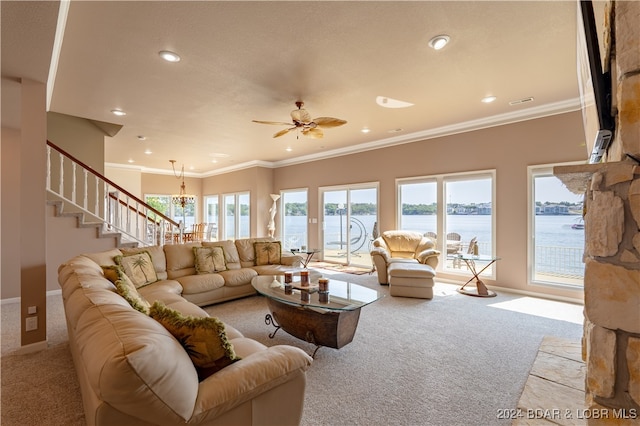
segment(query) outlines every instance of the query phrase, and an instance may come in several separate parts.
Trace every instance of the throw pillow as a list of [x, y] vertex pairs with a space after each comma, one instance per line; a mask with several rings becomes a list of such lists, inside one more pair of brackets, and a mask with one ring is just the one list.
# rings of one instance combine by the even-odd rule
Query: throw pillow
[[195, 268], [197, 274], [204, 274], [218, 272], [227, 270], [225, 259], [225, 255], [222, 247], [193, 247], [193, 250], [195, 258]]
[[254, 242], [254, 248], [256, 256], [256, 265], [268, 265], [281, 264], [281, 245], [279, 241], [273, 241], [269, 242]]
[[235, 353], [232, 345], [227, 338], [224, 323], [214, 317], [200, 317], [186, 316], [175, 310], [167, 307], [161, 301], [156, 301], [151, 307], [149, 315], [163, 325], [182, 345], [190, 357], [198, 373], [200, 381], [230, 364], [240, 359]]
[[122, 268], [120, 266], [116, 265], [104, 265], [100, 267], [102, 268], [104, 277], [114, 284], [120, 277], [120, 272], [122, 272]]
[[[115, 280], [116, 292], [124, 298], [134, 309], [147, 315], [149, 314], [150, 306], [149, 302], [144, 299], [138, 292], [135, 286], [128, 276], [122, 272], [120, 272], [120, 276], [118, 280]], [[117, 270], [121, 271], [121, 269]]]
[[125, 273], [132, 281], [136, 288], [139, 288], [143, 286], [157, 281], [158, 279], [155, 271], [150, 253], [146, 251], [130, 255], [116, 256], [114, 260], [118, 266], [119, 265], [123, 268]]

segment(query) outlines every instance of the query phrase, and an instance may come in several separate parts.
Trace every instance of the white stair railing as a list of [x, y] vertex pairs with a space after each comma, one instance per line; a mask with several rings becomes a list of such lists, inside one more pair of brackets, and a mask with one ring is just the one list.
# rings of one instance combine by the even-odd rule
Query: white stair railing
[[182, 241], [182, 230], [179, 224], [173, 220], [81, 162], [52, 143], [47, 140], [47, 175], [46, 179], [47, 189], [73, 205], [91, 218], [84, 220], [101, 222], [107, 231], [122, 233], [125, 240], [137, 242], [139, 246], [159, 245], [176, 241]]

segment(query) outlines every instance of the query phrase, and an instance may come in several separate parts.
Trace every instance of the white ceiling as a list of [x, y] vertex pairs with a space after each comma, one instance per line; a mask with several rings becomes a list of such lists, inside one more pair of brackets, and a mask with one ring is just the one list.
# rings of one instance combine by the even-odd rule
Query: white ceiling
[[[576, 69], [576, 3], [572, 1], [444, 1], [349, 1], [248, 2], [244, 1], [135, 1], [70, 1], [49, 110], [124, 126], [115, 136], [107, 139], [105, 157], [107, 163], [141, 168], [146, 171], [171, 170], [170, 158], [201, 176], [251, 164], [282, 165], [301, 160], [364, 149], [571, 110], [579, 109]], [[296, 138], [295, 131], [275, 140], [272, 135], [285, 127], [256, 124], [250, 120], [288, 121], [296, 100], [303, 100], [312, 117], [331, 116], [347, 120], [347, 125], [326, 130], [324, 139]], [[13, 18], [15, 30], [25, 35], [5, 43], [5, 0], [2, 5], [3, 77], [20, 76], [42, 63], [25, 60], [24, 37], [39, 32], [39, 23], [23, 21], [35, 14]], [[384, 109], [374, 102], [378, 95], [414, 103], [409, 109]], [[452, 42], [439, 52], [429, 48], [428, 41], [437, 34], [448, 34]], [[167, 63], [158, 56], [160, 50], [171, 50], [182, 56], [181, 62]], [[31, 7], [51, 20], [51, 2], [36, 2]], [[535, 101], [510, 107], [509, 102], [533, 96]], [[125, 117], [115, 117], [110, 111], [118, 107], [128, 113]], [[498, 98], [488, 105], [479, 101], [489, 94]], [[51, 48], [53, 41], [49, 30], [42, 44]], [[363, 126], [372, 130], [367, 135], [361, 132]]]

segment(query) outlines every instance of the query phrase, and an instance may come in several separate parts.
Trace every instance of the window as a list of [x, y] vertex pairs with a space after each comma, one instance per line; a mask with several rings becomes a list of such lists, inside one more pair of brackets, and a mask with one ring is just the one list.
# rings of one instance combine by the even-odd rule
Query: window
[[[461, 252], [466, 253], [473, 238], [477, 240], [479, 255], [494, 256], [494, 240], [495, 218], [493, 213], [494, 199], [494, 171], [484, 171], [482, 172], [461, 173], [397, 180], [398, 206], [398, 229], [417, 231], [436, 239], [436, 246], [443, 254], [438, 268], [450, 272], [470, 274], [463, 262], [457, 262], [450, 255]], [[486, 269], [482, 275], [494, 277], [493, 266]]]
[[296, 190], [282, 191], [280, 200], [281, 216], [281, 240], [283, 244], [282, 250], [289, 250], [292, 248], [299, 248], [302, 246], [308, 246], [308, 191], [306, 190]]
[[250, 237], [250, 197], [248, 192], [246, 193], [225, 194], [223, 197], [224, 203], [224, 229], [223, 233], [225, 239], [237, 239]]
[[185, 205], [184, 211], [180, 205], [176, 205], [171, 202], [171, 195], [163, 195], [151, 194], [149, 195], [145, 195], [145, 202], [168, 217], [179, 223], [184, 223], [185, 227], [183, 228], [186, 230], [190, 229], [195, 222], [195, 214], [197, 202]]
[[211, 195], [204, 198], [205, 211], [204, 213], [205, 223], [207, 224], [205, 233], [206, 231], [205, 239], [209, 241], [210, 240], [216, 240], [219, 238], [218, 233], [218, 224], [220, 219], [219, 203], [219, 199], [218, 195]]
[[529, 170], [530, 194], [529, 223], [529, 260], [530, 282], [583, 288], [584, 266], [582, 259], [584, 248], [584, 225], [582, 219], [583, 197], [570, 192], [553, 173], [553, 166], [531, 166]]
[[[458, 252], [467, 253], [471, 241], [475, 238], [479, 255], [492, 256], [494, 252], [493, 247], [493, 191], [493, 175], [484, 173], [472, 173], [474, 174], [453, 175], [445, 176], [443, 180], [444, 188], [444, 197], [447, 201], [444, 228], [444, 234], [446, 238], [446, 251], [448, 255]], [[443, 269], [455, 270], [464, 269], [464, 263], [448, 260]], [[493, 276], [493, 265], [484, 271], [484, 275]]]
[[438, 212], [437, 199], [437, 183], [435, 179], [431, 179], [423, 182], [411, 182], [400, 184], [398, 190], [400, 211], [399, 216], [400, 220], [399, 229], [418, 231], [424, 233], [430, 232], [437, 235], [437, 216]]

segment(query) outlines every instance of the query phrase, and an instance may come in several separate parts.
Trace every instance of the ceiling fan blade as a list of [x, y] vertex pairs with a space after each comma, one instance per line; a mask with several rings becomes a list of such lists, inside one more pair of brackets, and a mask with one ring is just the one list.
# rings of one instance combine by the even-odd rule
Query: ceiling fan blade
[[291, 131], [296, 129], [295, 125], [294, 127], [289, 128], [282, 130], [278, 132], [273, 135], [273, 138], [276, 138], [284, 135]]
[[298, 109], [291, 112], [291, 116], [294, 122], [296, 122], [307, 123], [311, 121], [311, 117], [309, 113], [304, 109]]
[[306, 136], [311, 138], [318, 139], [323, 138], [323, 132], [321, 129], [317, 128], [306, 128], [301, 132]]
[[294, 125], [293, 123], [281, 122], [268, 121], [256, 120], [252, 120], [253, 122], [261, 124], [278, 125], [283, 125], [290, 126]]
[[347, 123], [346, 121], [341, 119], [330, 117], [318, 117], [313, 120], [313, 121], [318, 127], [327, 128], [337, 127], [343, 125]]

